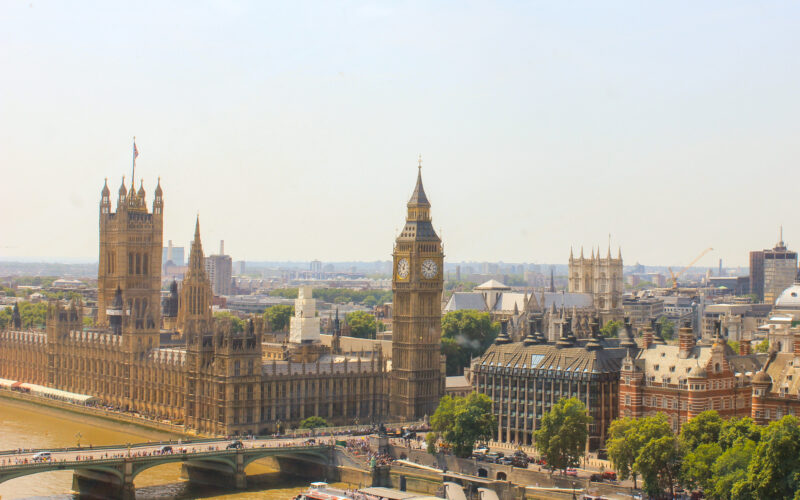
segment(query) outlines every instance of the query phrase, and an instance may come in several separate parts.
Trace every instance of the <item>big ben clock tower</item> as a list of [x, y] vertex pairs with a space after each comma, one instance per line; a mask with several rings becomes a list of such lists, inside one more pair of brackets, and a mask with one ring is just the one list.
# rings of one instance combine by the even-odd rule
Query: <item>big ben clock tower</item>
[[441, 322], [441, 304], [443, 285], [443, 251], [440, 239], [435, 232], [431, 222], [430, 205], [423, 188], [420, 165], [416, 187], [407, 205], [408, 211], [405, 226], [396, 240], [393, 255], [393, 311], [392, 366], [390, 385], [390, 413], [392, 417], [408, 420], [413, 420], [432, 415], [444, 393], [444, 375], [440, 352]]

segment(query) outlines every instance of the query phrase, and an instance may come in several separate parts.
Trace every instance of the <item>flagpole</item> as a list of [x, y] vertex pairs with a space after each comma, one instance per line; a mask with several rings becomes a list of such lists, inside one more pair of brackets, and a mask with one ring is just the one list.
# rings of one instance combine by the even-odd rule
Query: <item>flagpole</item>
[[132, 187], [135, 183], [135, 169], [136, 153], [135, 136], [133, 137], [132, 166], [132, 178], [131, 176]]

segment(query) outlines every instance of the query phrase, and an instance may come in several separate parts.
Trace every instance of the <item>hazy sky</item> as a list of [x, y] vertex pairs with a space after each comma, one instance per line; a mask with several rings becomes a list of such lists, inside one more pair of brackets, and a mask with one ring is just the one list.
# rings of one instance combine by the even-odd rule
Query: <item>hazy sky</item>
[[105, 176], [115, 197], [123, 174], [130, 181], [132, 135], [139, 146], [136, 179], [144, 177], [149, 203], [159, 175], [165, 195], [165, 237], [183, 245], [190, 240], [198, 211], [207, 254], [223, 237], [234, 260], [387, 260], [416, 178], [417, 154], [422, 154], [425, 185], [449, 261], [566, 262], [570, 246], [607, 245], [609, 232], [628, 263], [685, 264], [707, 246], [716, 248], [699, 265], [746, 264], [748, 250], [773, 246], [781, 223], [788, 246], [800, 250], [800, 218], [798, 214], [800, 138], [800, 4], [796, 2], [435, 2], [51, 2], [0, 1], [0, 258], [97, 258], [98, 201]]

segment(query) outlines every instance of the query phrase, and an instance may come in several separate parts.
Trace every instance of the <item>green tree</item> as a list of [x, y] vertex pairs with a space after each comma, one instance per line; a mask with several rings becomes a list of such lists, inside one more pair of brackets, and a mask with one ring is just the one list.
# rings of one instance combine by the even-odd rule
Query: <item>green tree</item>
[[90, 328], [95, 326], [95, 321], [93, 317], [89, 316], [84, 316], [83, 319], [83, 325], [84, 327], [88, 327]]
[[681, 444], [688, 450], [694, 450], [699, 446], [703, 444], [709, 444], [718, 442], [723, 420], [715, 410], [709, 410], [701, 413], [688, 421], [681, 427], [680, 436]]
[[657, 321], [660, 331], [662, 338], [667, 340], [671, 340], [674, 336], [675, 332], [675, 326], [674, 322], [670, 320], [665, 316], [661, 316]]
[[694, 488], [700, 488], [705, 491], [711, 491], [715, 484], [714, 480], [716, 477], [713, 471], [713, 466], [723, 453], [722, 447], [716, 443], [705, 443], [686, 453], [681, 466], [681, 470], [682, 484]]
[[674, 437], [669, 423], [666, 416], [661, 412], [654, 416], [639, 418], [623, 418], [611, 423], [607, 445], [609, 458], [622, 479], [633, 478], [636, 488], [636, 476], [641, 474], [637, 465], [645, 447], [649, 442], [665, 437]]
[[323, 418], [318, 416], [311, 416], [301, 421], [298, 428], [305, 429], [311, 429], [329, 427], [329, 423]]
[[755, 352], [760, 353], [767, 353], [769, 350], [769, 341], [766, 337], [764, 340], [759, 343], [755, 346]]
[[436, 444], [439, 438], [438, 433], [434, 432], [428, 432], [425, 437], [426, 445], [426, 451], [430, 454], [434, 455], [437, 453], [437, 449]]
[[23, 328], [42, 328], [46, 325], [47, 305], [45, 302], [32, 303], [30, 302], [20, 302], [19, 304], [20, 316]]
[[640, 451], [641, 444], [636, 436], [637, 419], [627, 417], [612, 421], [609, 427], [607, 444], [606, 442], [608, 456], [614, 468], [622, 481], [632, 477], [636, 488], [636, 473], [634, 465]]
[[719, 443], [724, 451], [732, 447], [738, 442], [742, 440], [750, 440], [756, 443], [760, 442], [762, 427], [754, 423], [752, 419], [748, 417], [742, 418], [731, 418], [723, 421], [719, 433]]
[[245, 320], [239, 318], [231, 313], [227, 311], [220, 311], [213, 314], [214, 319], [220, 321], [230, 321], [231, 325], [231, 330], [235, 333], [239, 333], [244, 331], [246, 324]]
[[576, 398], [561, 398], [551, 410], [543, 416], [540, 429], [535, 432], [535, 447], [553, 468], [565, 470], [569, 467], [577, 466], [585, 451], [588, 434], [588, 426], [593, 420], [587, 413], [585, 405]]
[[756, 442], [746, 438], [735, 441], [715, 462], [712, 468], [713, 485], [710, 490], [706, 490], [713, 498], [739, 500], [749, 500], [751, 496], [747, 479], [747, 469], [756, 447]]
[[738, 353], [739, 352], [740, 344], [738, 341], [733, 341], [729, 340], [727, 343], [735, 353]]
[[618, 320], [611, 320], [606, 323], [600, 330], [601, 334], [606, 338], [617, 337], [621, 328], [624, 326], [622, 321]]
[[268, 324], [272, 332], [283, 332], [289, 327], [290, 319], [294, 314], [294, 306], [284, 305], [275, 305], [266, 309], [264, 315], [264, 320], [266, 324]]
[[655, 439], [648, 440], [641, 450], [634, 465], [642, 477], [644, 490], [652, 497], [660, 498], [665, 490], [670, 490], [670, 495], [674, 496], [674, 484], [680, 473], [681, 456], [678, 439], [671, 433]]
[[468, 365], [471, 358], [481, 356], [494, 341], [500, 329], [499, 323], [492, 321], [489, 313], [475, 310], [459, 310], [446, 313], [442, 318], [442, 340], [441, 351], [446, 357], [446, 365], [447, 375], [457, 375], [463, 372], [463, 368]]
[[475, 442], [489, 440], [496, 425], [496, 419], [491, 410], [492, 404], [491, 399], [484, 394], [474, 392], [465, 397], [459, 397], [443, 396], [434, 414], [431, 418], [431, 427], [434, 432], [439, 434], [444, 441], [450, 445], [455, 455], [462, 458], [471, 456]]
[[7, 307], [0, 310], [0, 329], [5, 329], [10, 323], [11, 325], [13, 311], [11, 307]]
[[756, 447], [749, 465], [747, 476], [747, 482], [754, 497], [768, 499], [793, 498], [796, 491], [800, 490], [800, 429], [797, 417], [786, 415], [781, 420], [770, 423], [763, 432], [760, 441]]
[[360, 338], [373, 339], [377, 330], [377, 328], [375, 316], [364, 311], [355, 311], [346, 315], [347, 322], [350, 327], [352, 336]]

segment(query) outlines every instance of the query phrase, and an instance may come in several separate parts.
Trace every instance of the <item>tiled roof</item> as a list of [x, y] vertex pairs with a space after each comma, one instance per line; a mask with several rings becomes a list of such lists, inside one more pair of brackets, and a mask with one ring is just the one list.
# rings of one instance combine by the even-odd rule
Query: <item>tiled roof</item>
[[469, 309], [473, 309], [481, 311], [487, 311], [486, 303], [481, 293], [471, 292], [457, 292], [452, 295], [444, 309], [446, 312]]

